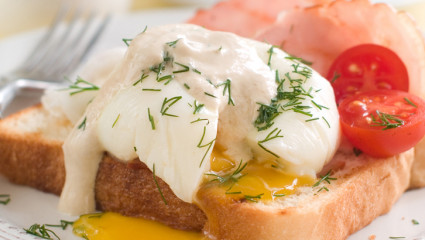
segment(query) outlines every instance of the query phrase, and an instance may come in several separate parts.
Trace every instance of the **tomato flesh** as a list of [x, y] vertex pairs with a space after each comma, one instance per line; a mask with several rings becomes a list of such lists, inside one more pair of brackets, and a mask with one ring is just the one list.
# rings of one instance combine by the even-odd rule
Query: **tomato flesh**
[[404, 91], [408, 91], [409, 86], [407, 69], [401, 59], [391, 50], [382, 46], [374, 44], [361, 44], [347, 50], [340, 54], [331, 65], [327, 78], [333, 86], [337, 103], [346, 97], [360, 92], [364, 92], [379, 89], [392, 89]]
[[344, 134], [353, 145], [367, 154], [376, 157], [389, 157], [403, 152], [415, 146], [422, 138], [425, 134], [425, 101], [418, 97], [406, 92], [391, 90], [375, 90], [350, 96], [344, 99], [340, 104], [338, 108], [340, 115], [341, 128]]

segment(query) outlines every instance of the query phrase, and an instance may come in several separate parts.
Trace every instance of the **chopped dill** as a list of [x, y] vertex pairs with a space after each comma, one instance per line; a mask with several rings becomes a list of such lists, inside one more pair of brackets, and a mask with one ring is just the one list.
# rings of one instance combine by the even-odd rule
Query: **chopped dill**
[[203, 144], [203, 141], [205, 136], [206, 130], [206, 126], [204, 126], [203, 131], [202, 137], [201, 138], [197, 146], [199, 148], [203, 148], [207, 147], [206, 151], [200, 163], [199, 167], [201, 167], [207, 154], [211, 148], [214, 143], [216, 139], [214, 139], [209, 142], [205, 144]]
[[63, 90], [68, 90], [72, 91], [70, 93], [71, 96], [76, 94], [88, 91], [95, 91], [99, 90], [99, 87], [91, 83], [86, 81], [80, 77], [77, 77], [76, 81], [66, 89]]
[[194, 100], [194, 109], [193, 114], [195, 114], [199, 112], [204, 106], [204, 104], [198, 104], [196, 100]]
[[155, 164], [153, 164], [153, 178], [156, 186], [160, 194], [162, 199], [166, 206], [167, 204], [168, 206], [168, 203], [165, 198], [162, 191], [156, 178], [155, 169]]
[[11, 198], [9, 194], [0, 194], [0, 204], [5, 205], [7, 205], [11, 200]]
[[150, 108], [148, 108], [148, 118], [151, 124], [152, 131], [153, 130], [155, 130], [155, 124], [154, 119], [150, 112]]
[[224, 85], [223, 91], [223, 95], [224, 97], [227, 89], [228, 97], [228, 105], [230, 105], [230, 104], [234, 106], [235, 106], [235, 104], [232, 98], [231, 93], [231, 81], [232, 80], [228, 79], [227, 80], [217, 85], [216, 87], [218, 87], [222, 85]]
[[384, 127], [382, 130], [392, 129], [404, 125], [404, 121], [401, 119], [397, 118], [397, 116], [381, 112], [378, 110], [376, 110], [376, 114], [379, 119], [376, 119], [375, 115], [372, 114], [370, 115], [372, 119], [372, 124], [369, 126], [380, 126]]
[[283, 136], [278, 134], [282, 133], [281, 132], [281, 130], [277, 128], [276, 128], [270, 132], [266, 137], [266, 138], [260, 141], [258, 141], [258, 144], [262, 149], [271, 154], [277, 158], [281, 158], [278, 155], [268, 149], [264, 147], [263, 143], [270, 141], [277, 138], [282, 138]]
[[87, 117], [84, 117], [83, 121], [79, 124], [78, 129], [82, 129], [84, 131], [86, 127], [86, 123]]
[[143, 80], [149, 76], [149, 75], [146, 74], [142, 72], [142, 74], [140, 78], [134, 83], [133, 82], [133, 86], [135, 86], [139, 83], [142, 83]]
[[182, 99], [182, 96], [175, 96], [177, 97], [169, 98], [171, 99], [165, 98], [164, 100], [160, 111], [162, 115], [164, 115], [174, 117], [179, 117], [176, 115], [167, 113], [167, 112], [171, 106], [172, 106], [177, 102]]
[[114, 128], [114, 127], [118, 121], [120, 117], [120, 115], [119, 113], [115, 120], [113, 124], [112, 123], [112, 128]]
[[404, 97], [404, 100], [410, 105], [416, 108], [417, 108], [417, 105], [415, 104], [410, 100], [406, 97]]

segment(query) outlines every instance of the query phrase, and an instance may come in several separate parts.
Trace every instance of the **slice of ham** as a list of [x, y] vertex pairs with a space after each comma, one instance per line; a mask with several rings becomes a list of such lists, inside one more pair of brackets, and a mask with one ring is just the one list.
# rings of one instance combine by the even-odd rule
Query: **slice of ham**
[[281, 13], [278, 20], [272, 25], [264, 29], [256, 36], [256, 40], [265, 41], [279, 46], [289, 53], [313, 63], [312, 67], [326, 77], [330, 66], [336, 57], [345, 50], [356, 45], [364, 43], [373, 43], [382, 45], [391, 49], [398, 54], [407, 67], [410, 82], [409, 91], [425, 99], [425, 48], [423, 36], [412, 19], [405, 12], [399, 12], [385, 4], [372, 4], [366, 0], [355, 0], [349, 1], [337, 0], [329, 4], [309, 8], [288, 10]]
[[300, 0], [296, 1], [282, 0], [269, 0], [265, 1], [253, 0], [229, 0], [218, 3], [210, 9], [206, 10], [199, 10], [195, 15], [195, 16], [188, 20], [188, 23], [196, 24], [212, 30], [226, 31], [235, 33], [241, 36], [248, 37], [254, 37], [258, 30], [265, 28], [274, 23], [279, 13], [283, 10], [291, 9], [299, 7], [304, 7], [327, 3], [332, 0]]

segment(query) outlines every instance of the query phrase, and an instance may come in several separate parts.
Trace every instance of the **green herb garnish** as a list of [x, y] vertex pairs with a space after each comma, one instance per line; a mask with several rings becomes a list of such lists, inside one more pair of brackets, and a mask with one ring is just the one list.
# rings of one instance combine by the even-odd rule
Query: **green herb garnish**
[[139, 83], [142, 83], [143, 80], [149, 76], [149, 75], [146, 74], [145, 76], [145, 73], [142, 73], [141, 77], [134, 83], [133, 82], [133, 86], [135, 86]]
[[176, 39], [175, 41], [167, 42], [166, 44], [170, 47], [175, 47], [177, 43], [180, 39]]
[[134, 39], [127, 38], [123, 38], [122, 40], [125, 44], [128, 48], [129, 46], [129, 42], [130, 42]]
[[10, 195], [8, 194], [0, 194], [0, 204], [7, 205], [11, 200]]
[[397, 118], [397, 115], [393, 115], [385, 113], [383, 113], [378, 110], [376, 110], [376, 114], [379, 119], [378, 121], [373, 114], [370, 115], [372, 119], [372, 123], [371, 126], [382, 126], [385, 127], [381, 130], [385, 130], [399, 127], [400, 126], [404, 125], [404, 121], [401, 119]]
[[[226, 184], [230, 183], [233, 184], [237, 182], [240, 178], [244, 176], [241, 172], [244, 170], [247, 165], [247, 163], [242, 164], [243, 162], [244, 161], [240, 161], [238, 166], [237, 167], [234, 171], [227, 175], [221, 176], [215, 173], [207, 173], [206, 175], [215, 177], [210, 181], [212, 182], [216, 181], [220, 183], [221, 184]], [[235, 194], [237, 193], [232, 193]]]
[[[324, 176], [320, 176], [319, 182], [318, 180], [312, 187], [313, 187], [313, 188], [318, 186], [323, 182], [327, 182], [325, 183], [331, 184], [331, 181], [336, 180], [338, 179], [336, 178], [332, 178], [331, 175], [331, 171], [333, 170], [329, 170]], [[317, 192], [319, 192], [323, 190], [329, 191], [329, 189], [325, 186], [321, 187]]]
[[82, 92], [91, 91], [95, 91], [99, 90], [99, 87], [93, 84], [82, 79], [81, 77], [77, 77], [76, 81], [66, 89], [63, 90], [68, 90], [72, 91], [70, 93], [71, 96]]
[[168, 204], [163, 194], [158, 182], [157, 181], [155, 171], [155, 164], [153, 164], [153, 178], [157, 188], [160, 194], [162, 199], [166, 206], [167, 204], [168, 206]]
[[265, 194], [263, 193], [253, 196], [251, 195], [244, 195], [244, 199], [245, 199], [249, 201], [257, 203], [260, 198], [261, 200], [261, 197]]
[[277, 128], [276, 128], [270, 132], [266, 137], [266, 138], [260, 141], [258, 141], [258, 144], [262, 149], [271, 154], [277, 158], [281, 158], [278, 155], [268, 149], [263, 146], [263, 143], [270, 141], [277, 138], [282, 138], [283, 136], [278, 134], [282, 133], [281, 132], [281, 130]]
[[155, 130], [155, 124], [153, 116], [150, 114], [150, 108], [148, 108], [148, 118], [151, 124], [152, 130]]
[[114, 127], [118, 121], [120, 117], [120, 114], [118, 114], [113, 124], [112, 123], [112, 128], [114, 128]]
[[86, 123], [87, 117], [84, 117], [83, 121], [82, 121], [78, 127], [78, 129], [80, 129], [85, 130], [86, 126]]
[[199, 148], [203, 148], [207, 147], [206, 151], [200, 163], [199, 167], [201, 167], [207, 154], [211, 148], [213, 144], [215, 141], [215, 139], [214, 139], [209, 142], [205, 144], [203, 144], [203, 141], [205, 136], [206, 130], [206, 126], [204, 126], [203, 131], [202, 137], [201, 138], [197, 146]]
[[227, 80], [217, 85], [216, 87], [218, 87], [222, 85], [224, 85], [223, 93], [223, 97], [225, 94], [227, 89], [228, 97], [228, 105], [233, 104], [231, 105], [235, 106], [235, 104], [232, 98], [231, 93], [231, 81], [232, 80], [228, 79]]
[[179, 116], [175, 115], [167, 113], [167, 112], [171, 106], [172, 106], [177, 102], [182, 99], [182, 96], [175, 96], [177, 97], [169, 98], [171, 99], [165, 98], [164, 100], [160, 111], [162, 115], [164, 115], [173, 117], [177, 117]]
[[417, 105], [415, 104], [410, 100], [406, 97], [404, 97], [404, 100], [410, 105], [416, 108], [417, 108]]
[[204, 106], [204, 104], [198, 104], [196, 100], [194, 100], [194, 109], [193, 114], [195, 114], [199, 112]]

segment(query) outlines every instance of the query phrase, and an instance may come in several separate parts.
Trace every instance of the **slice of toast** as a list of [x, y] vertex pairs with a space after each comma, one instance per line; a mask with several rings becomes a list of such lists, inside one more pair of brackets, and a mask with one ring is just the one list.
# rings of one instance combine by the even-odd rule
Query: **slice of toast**
[[[387, 212], [393, 204], [409, 186], [410, 172], [413, 159], [413, 149], [402, 154], [386, 159], [374, 159], [364, 155], [356, 156], [351, 152], [339, 151], [324, 171], [332, 169], [333, 177], [338, 178], [329, 184], [325, 182], [318, 186], [300, 188], [297, 193], [269, 203], [258, 203], [228, 198], [221, 188], [204, 186], [198, 193], [200, 207], [184, 202], [177, 198], [165, 182], [158, 179], [159, 186], [168, 204], [164, 203], [154, 181], [152, 172], [144, 164], [137, 160], [127, 163], [123, 163], [106, 153], [99, 167], [95, 190], [98, 210], [117, 212], [128, 216], [141, 217], [158, 221], [179, 229], [200, 231], [204, 229], [205, 233], [218, 239], [237, 240], [242, 239], [343, 239], [365, 226], [378, 216]], [[0, 173], [6, 176], [12, 182], [29, 186], [59, 195], [64, 183], [65, 172], [61, 145], [71, 127], [69, 122], [52, 117], [39, 105], [10, 116], [0, 121]]]

